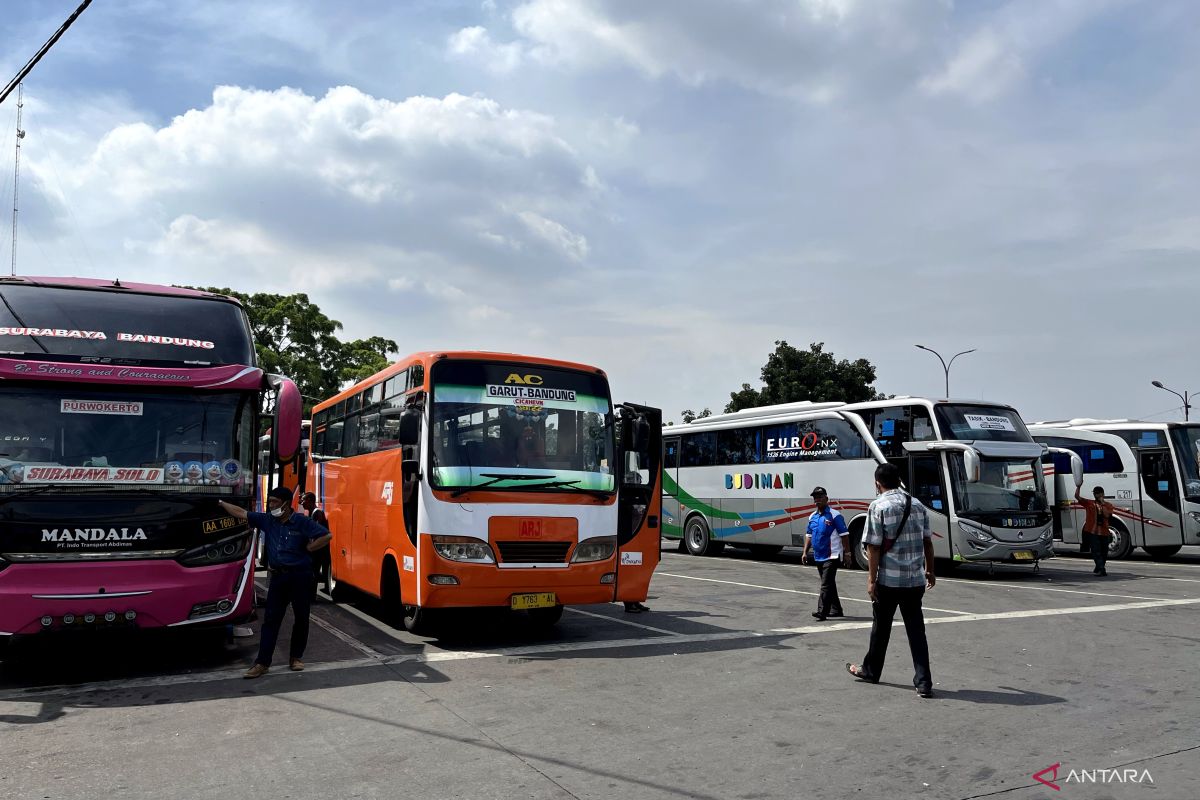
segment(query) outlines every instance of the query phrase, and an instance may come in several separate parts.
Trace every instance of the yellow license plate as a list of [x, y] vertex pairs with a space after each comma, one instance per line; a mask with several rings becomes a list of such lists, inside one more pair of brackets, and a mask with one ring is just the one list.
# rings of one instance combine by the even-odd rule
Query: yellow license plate
[[529, 593], [525, 594], [513, 594], [510, 601], [512, 610], [524, 610], [553, 607], [558, 604], [554, 593]]
[[1034, 553], [1031, 551], [1015, 551], [1013, 554], [1013, 558], [1016, 560], [1034, 560]]

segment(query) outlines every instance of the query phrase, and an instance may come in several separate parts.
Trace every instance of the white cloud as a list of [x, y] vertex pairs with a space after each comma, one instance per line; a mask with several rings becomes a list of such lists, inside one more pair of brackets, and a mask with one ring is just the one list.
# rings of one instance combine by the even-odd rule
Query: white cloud
[[589, 248], [586, 237], [573, 232], [560, 223], [529, 211], [521, 211], [517, 216], [533, 234], [562, 251], [567, 257], [576, 262], [581, 262], [587, 257]]
[[509, 43], [503, 44], [494, 42], [486, 29], [480, 26], [471, 26], [460, 30], [449, 37], [447, 44], [447, 52], [451, 57], [476, 59], [490, 70], [502, 74], [511, 72], [521, 64], [524, 54], [523, 49], [519, 43]]
[[962, 46], [957, 54], [937, 73], [926, 77], [921, 82], [921, 87], [931, 94], [960, 94], [976, 101], [986, 101], [994, 98], [1023, 76], [1025, 71], [1020, 56], [1009, 49], [994, 31], [984, 30], [969, 38]]

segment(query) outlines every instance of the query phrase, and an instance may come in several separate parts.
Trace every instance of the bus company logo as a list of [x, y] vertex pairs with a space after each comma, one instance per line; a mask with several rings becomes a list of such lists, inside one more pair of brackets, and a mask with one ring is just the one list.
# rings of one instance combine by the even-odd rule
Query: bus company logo
[[147, 536], [142, 528], [138, 528], [132, 531], [126, 527], [121, 528], [58, 528], [42, 530], [42, 543], [61, 543], [84, 542], [88, 543], [107, 542], [126, 542], [146, 540]]
[[540, 386], [544, 384], [544, 380], [542, 376], [535, 374], [527, 374], [523, 375], [515, 373], [511, 373], [505, 378], [504, 383], [509, 385], [514, 384], [521, 385]]
[[794, 489], [794, 477], [792, 473], [760, 473], [756, 474], [745, 473], [741, 474], [725, 474], [725, 489]]
[[[1103, 769], [1083, 770], [1071, 769], [1061, 781], [1067, 784], [1155, 784], [1148, 769], [1139, 770], [1131, 768], [1124, 769]], [[1030, 776], [1036, 781], [1056, 791], [1062, 791], [1063, 787], [1059, 783], [1059, 772], [1062, 765], [1060, 761]]]
[[518, 536], [519, 539], [541, 539], [543, 536], [543, 520], [534, 518], [535, 519], [521, 519], [519, 523]]
[[802, 436], [780, 437], [767, 437], [766, 442], [766, 454], [768, 459], [793, 458], [805, 459], [831, 455], [836, 455], [838, 448], [838, 440], [836, 436], [828, 436], [822, 437], [814, 432], [808, 432]]

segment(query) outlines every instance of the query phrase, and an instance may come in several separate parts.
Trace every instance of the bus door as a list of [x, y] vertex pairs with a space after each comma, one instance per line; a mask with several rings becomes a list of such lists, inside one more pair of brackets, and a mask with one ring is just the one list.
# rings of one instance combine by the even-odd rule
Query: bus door
[[618, 407], [621, 420], [617, 468], [618, 487], [617, 570], [615, 601], [645, 601], [653, 572], [659, 561], [661, 545], [662, 475], [663, 438], [661, 432], [661, 410], [628, 403]]
[[682, 536], [682, 521], [678, 499], [675, 494], [677, 490], [679, 477], [680, 443], [680, 437], [676, 436], [664, 438], [663, 447], [663, 474], [662, 523], [663, 533], [675, 536]]
[[[1156, 449], [1143, 449], [1138, 451], [1140, 479], [1142, 540], [1146, 545], [1169, 544], [1178, 544], [1181, 539], [1180, 499], [1174, 463], [1169, 448]], [[1170, 529], [1160, 528], [1146, 522], [1155, 521], [1170, 524]], [[1165, 516], [1156, 505], [1168, 510], [1170, 517]]]
[[934, 553], [937, 558], [952, 558], [953, 555], [949, 533], [949, 507], [943, 475], [941, 453], [913, 453], [907, 459], [909, 468], [907, 483], [910, 493], [927, 508], [929, 522], [933, 536]]

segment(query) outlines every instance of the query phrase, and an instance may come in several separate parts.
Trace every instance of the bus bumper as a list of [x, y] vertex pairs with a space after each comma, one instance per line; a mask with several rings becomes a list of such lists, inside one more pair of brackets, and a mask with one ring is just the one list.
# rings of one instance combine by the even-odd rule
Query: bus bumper
[[956, 560], [969, 562], [978, 561], [1002, 562], [1019, 564], [1024, 563], [1034, 563], [1054, 556], [1053, 539], [1048, 538], [1025, 543], [999, 542], [980, 542], [973, 540], [967, 540], [960, 549]]
[[[613, 602], [615, 594], [616, 559], [600, 562], [557, 567], [502, 567], [492, 564], [462, 564], [438, 558], [438, 565], [432, 569], [420, 592], [420, 606], [433, 608], [510, 607], [513, 594], [554, 593], [558, 605], [576, 605]], [[443, 575], [456, 577], [458, 585], [436, 585], [429, 581]]]
[[0, 572], [0, 635], [23, 635], [45, 630], [123, 625], [152, 628], [225, 623], [249, 616], [253, 602], [253, 569], [250, 557], [233, 563], [188, 569], [171, 560], [117, 561], [90, 563], [11, 563]]

